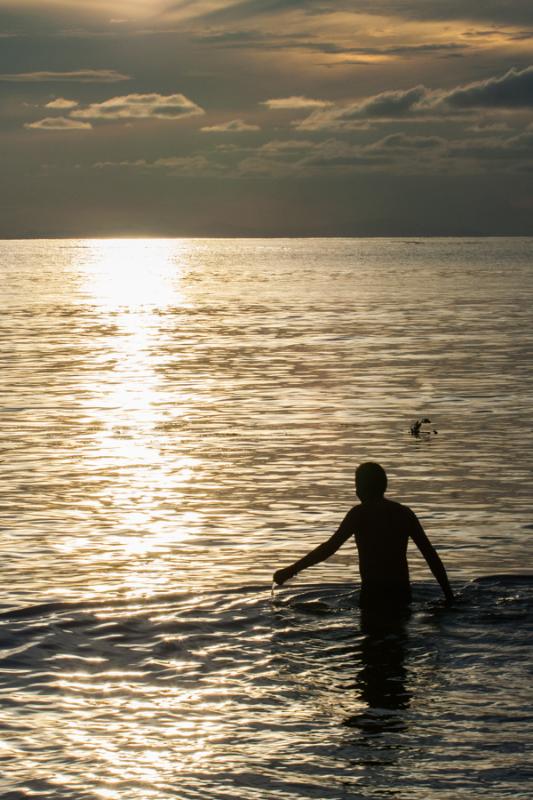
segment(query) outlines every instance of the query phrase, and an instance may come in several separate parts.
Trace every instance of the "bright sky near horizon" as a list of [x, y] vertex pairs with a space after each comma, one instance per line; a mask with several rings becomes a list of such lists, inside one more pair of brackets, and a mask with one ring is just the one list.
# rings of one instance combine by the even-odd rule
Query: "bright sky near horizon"
[[334, 235], [533, 234], [533, 4], [528, 0], [258, 0], [127, 0], [0, 0], [0, 155], [3, 183], [0, 236], [54, 235]]

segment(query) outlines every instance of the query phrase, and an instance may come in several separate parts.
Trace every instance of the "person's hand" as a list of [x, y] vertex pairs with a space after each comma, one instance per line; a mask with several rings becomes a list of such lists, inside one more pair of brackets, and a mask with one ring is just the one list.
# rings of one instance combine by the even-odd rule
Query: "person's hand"
[[450, 590], [445, 593], [446, 603], [449, 606], [454, 604], [456, 600], [455, 596], [451, 590]]
[[281, 585], [294, 576], [294, 572], [291, 567], [286, 567], [276, 571], [273, 576], [273, 580], [276, 584]]

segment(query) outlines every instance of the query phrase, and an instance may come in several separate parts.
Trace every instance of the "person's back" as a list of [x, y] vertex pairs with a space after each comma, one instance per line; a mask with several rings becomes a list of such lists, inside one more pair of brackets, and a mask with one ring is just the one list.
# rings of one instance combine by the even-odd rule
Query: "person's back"
[[362, 597], [360, 602], [408, 601], [410, 597], [410, 586], [407, 550], [409, 535], [412, 528], [412, 512], [404, 505], [384, 498], [366, 502], [353, 508], [349, 515], [357, 546]]
[[407, 553], [409, 537], [416, 543], [448, 600], [453, 600], [453, 594], [442, 562], [426, 535], [416, 516], [408, 507], [383, 497], [387, 484], [386, 473], [379, 464], [369, 462], [361, 465], [356, 471], [356, 493], [362, 502], [347, 513], [335, 534], [304, 557], [289, 567], [277, 571], [274, 575], [274, 582], [281, 584], [305, 568], [329, 558], [350, 536], [354, 534], [358, 552], [361, 581], [360, 605], [365, 606], [378, 606], [408, 603], [411, 597]]

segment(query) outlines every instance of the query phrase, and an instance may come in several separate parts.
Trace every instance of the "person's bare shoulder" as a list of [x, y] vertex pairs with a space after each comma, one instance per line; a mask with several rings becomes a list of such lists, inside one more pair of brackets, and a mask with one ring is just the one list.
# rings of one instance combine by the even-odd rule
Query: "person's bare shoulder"
[[416, 515], [411, 508], [406, 505], [396, 501], [386, 498], [386, 501], [391, 512], [401, 518], [411, 521], [413, 521], [417, 519]]
[[345, 519], [349, 524], [353, 525], [357, 524], [357, 523], [361, 516], [361, 508], [362, 508], [361, 504], [357, 504], [350, 509], [347, 513]]
[[397, 519], [401, 520], [402, 526], [410, 536], [414, 536], [420, 528], [420, 523], [416, 514], [409, 506], [399, 503], [395, 503], [397, 516]]

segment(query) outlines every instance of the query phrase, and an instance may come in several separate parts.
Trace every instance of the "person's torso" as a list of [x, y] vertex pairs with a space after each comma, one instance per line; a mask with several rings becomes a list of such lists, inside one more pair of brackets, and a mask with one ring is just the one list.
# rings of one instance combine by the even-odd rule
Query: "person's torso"
[[382, 499], [383, 500], [365, 502], [356, 508], [355, 540], [357, 545], [362, 586], [367, 589], [385, 587], [391, 590], [396, 589], [400, 591], [409, 589], [409, 574], [407, 560], [407, 550], [411, 511], [406, 507], [393, 501]]

